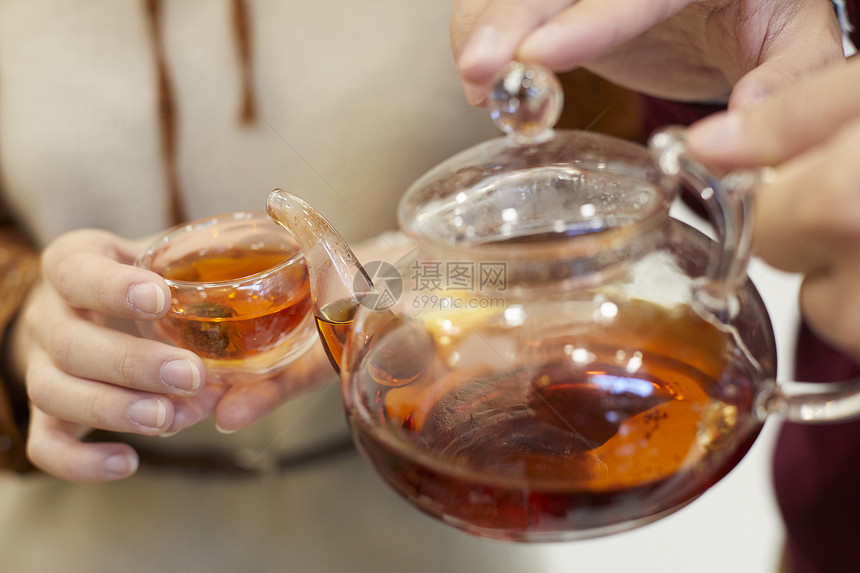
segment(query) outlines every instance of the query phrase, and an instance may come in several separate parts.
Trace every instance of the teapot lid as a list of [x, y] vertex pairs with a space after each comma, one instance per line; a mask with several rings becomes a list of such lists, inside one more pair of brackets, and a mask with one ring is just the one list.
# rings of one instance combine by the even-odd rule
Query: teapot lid
[[535, 248], [588, 235], [637, 228], [667, 216], [675, 190], [645, 147], [616, 137], [585, 131], [552, 129], [561, 114], [563, 96], [560, 83], [552, 72], [534, 65], [512, 62], [495, 82], [487, 100], [491, 118], [507, 136], [495, 138], [461, 152], [433, 168], [410, 187], [398, 205], [398, 218], [402, 231], [420, 243], [447, 249], [460, 248], [497, 251], [510, 248], [511, 243]]

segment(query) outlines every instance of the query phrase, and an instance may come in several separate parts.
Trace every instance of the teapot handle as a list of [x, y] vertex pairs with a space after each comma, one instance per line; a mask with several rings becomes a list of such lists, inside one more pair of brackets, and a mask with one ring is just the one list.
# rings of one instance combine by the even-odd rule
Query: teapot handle
[[852, 379], [843, 381], [827, 383], [819, 383], [769, 380], [768, 385], [759, 395], [756, 410], [757, 417], [763, 421], [770, 414], [780, 415], [786, 421], [801, 423], [836, 423], [860, 419], [860, 379]]
[[703, 278], [697, 286], [695, 293], [699, 301], [718, 316], [732, 313], [734, 294], [746, 279], [746, 271], [751, 248], [753, 213], [753, 202], [750, 190], [765, 177], [766, 170], [734, 171], [721, 180], [687, 153], [683, 127], [671, 126], [657, 132], [650, 138], [649, 146], [662, 173], [671, 179], [682, 181], [699, 195], [708, 211], [720, 243], [720, 249], [710, 261]]
[[[752, 231], [753, 199], [750, 190], [767, 177], [768, 169], [732, 172], [721, 180], [687, 154], [683, 127], [671, 126], [655, 133], [648, 142], [661, 170], [667, 177], [682, 181], [699, 193], [709, 212], [721, 244], [718, 254], [711, 261], [704, 278], [696, 288], [698, 301], [717, 317], [731, 316], [733, 295], [746, 279], [746, 269], [750, 254]], [[766, 381], [755, 408], [757, 417], [762, 421], [770, 414], [780, 415], [784, 420], [800, 423], [834, 423], [860, 419], [860, 379], [828, 383], [818, 383], [771, 380]]]

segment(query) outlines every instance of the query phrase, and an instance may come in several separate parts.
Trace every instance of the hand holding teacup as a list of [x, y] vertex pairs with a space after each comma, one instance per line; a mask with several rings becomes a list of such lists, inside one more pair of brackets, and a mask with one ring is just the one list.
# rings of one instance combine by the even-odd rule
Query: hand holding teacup
[[[214, 358], [163, 341], [137, 337], [133, 320], [153, 326], [177, 321], [170, 306], [175, 294], [159, 274], [133, 265], [136, 257], [146, 245], [105, 231], [87, 229], [63, 234], [46, 247], [42, 260], [43, 282], [32, 292], [11, 332], [11, 363], [26, 382], [32, 412], [27, 454], [37, 467], [64, 480], [93, 482], [124, 478], [137, 471], [139, 457], [130, 445], [120, 442], [86, 443], [82, 439], [94, 429], [150, 435], [169, 435], [213, 415], [219, 429], [231, 431], [247, 426], [296, 392], [321, 379], [330, 369], [311, 328], [302, 331], [303, 320], [297, 320], [289, 338], [276, 337], [291, 357], [250, 374], [247, 383], [229, 385], [244, 374], [216, 368], [213, 376], [208, 370]], [[191, 338], [208, 340], [210, 349], [230, 338], [219, 325], [207, 331], [199, 322]], [[211, 305], [202, 305], [202, 313], [217, 314]], [[260, 290], [248, 296], [263, 296]]]

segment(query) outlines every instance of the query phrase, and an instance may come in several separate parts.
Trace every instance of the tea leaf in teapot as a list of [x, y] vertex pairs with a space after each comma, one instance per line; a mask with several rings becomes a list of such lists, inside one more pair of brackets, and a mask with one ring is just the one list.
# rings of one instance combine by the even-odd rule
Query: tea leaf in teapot
[[[571, 478], [570, 472], [579, 467], [583, 480], [589, 470], [587, 464], [576, 465], [575, 461], [613, 438], [626, 421], [677, 397], [672, 390], [641, 375], [634, 377], [624, 369], [614, 372], [607, 369], [583, 371], [564, 361], [522, 371], [480, 376], [457, 385], [436, 401], [420, 432], [421, 443], [427, 451], [475, 467], [492, 468], [506, 475], [556, 475]], [[655, 411], [651, 426], [660, 422], [659, 412]]]
[[674, 398], [674, 393], [666, 387], [640, 374], [634, 376], [620, 368], [604, 368], [579, 373], [561, 372], [559, 368], [548, 369], [537, 377], [534, 392], [529, 403], [538, 422], [570, 434], [568, 443], [587, 451], [601, 446], [615, 435], [626, 420]]

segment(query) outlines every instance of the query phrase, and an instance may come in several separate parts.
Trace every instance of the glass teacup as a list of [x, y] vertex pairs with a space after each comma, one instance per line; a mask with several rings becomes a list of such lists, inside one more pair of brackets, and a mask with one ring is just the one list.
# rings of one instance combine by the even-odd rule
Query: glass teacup
[[270, 220], [264, 213], [237, 212], [194, 221], [165, 231], [138, 256], [136, 265], [158, 273], [166, 280], [171, 292], [171, 301], [169, 313], [158, 321], [138, 321], [139, 327], [145, 336], [191, 350], [204, 360], [210, 380], [233, 383], [270, 377], [317, 342], [311, 310], [308, 273], [303, 255], [292, 236]]

